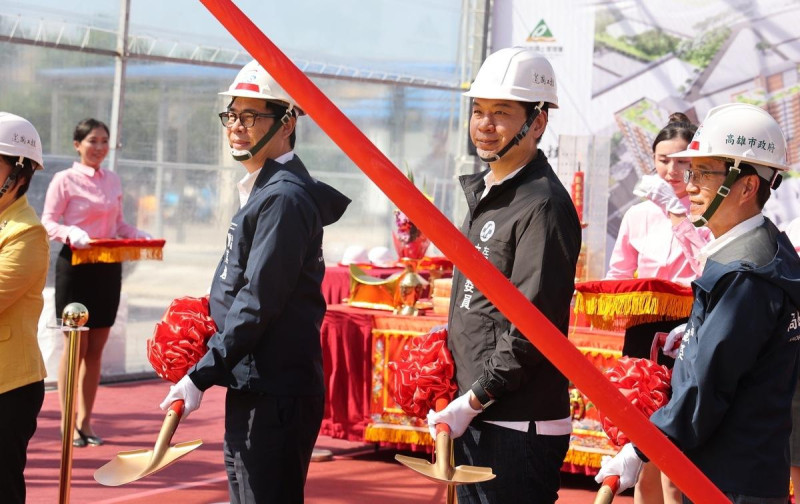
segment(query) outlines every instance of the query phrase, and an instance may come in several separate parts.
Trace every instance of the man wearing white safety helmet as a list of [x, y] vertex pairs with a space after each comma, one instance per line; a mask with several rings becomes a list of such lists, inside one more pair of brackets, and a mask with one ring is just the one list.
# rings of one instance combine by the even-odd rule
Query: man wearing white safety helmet
[[[702, 276], [693, 282], [694, 300], [688, 324], [672, 332], [681, 339], [672, 378], [672, 395], [668, 404], [654, 413], [651, 419], [733, 503], [786, 503], [789, 495], [789, 439], [792, 418], [791, 403], [798, 377], [798, 342], [800, 338], [800, 260], [787, 236], [760, 213], [772, 189], [778, 186], [782, 172], [790, 169], [785, 163], [786, 141], [777, 122], [765, 111], [752, 105], [737, 103], [712, 108], [686, 150], [671, 155], [691, 158], [691, 168], [684, 172], [690, 201], [690, 217], [696, 225], [707, 225], [715, 238], [702, 249], [700, 260], [704, 265]], [[604, 464], [596, 479], [619, 474], [621, 489], [633, 485], [644, 455], [630, 443], [615, 457]]]
[[[490, 165], [484, 172], [460, 178], [470, 210], [461, 231], [563, 334], [567, 333], [576, 264], [581, 244], [581, 228], [574, 205], [538, 145], [547, 125], [549, 110], [557, 108], [556, 80], [551, 64], [534, 50], [516, 47], [496, 51], [485, 60], [466, 96], [473, 98], [469, 132], [481, 159]], [[428, 414], [429, 427], [442, 422], [451, 427], [456, 463], [490, 467], [498, 477], [485, 483], [457, 486], [459, 503], [555, 503], [560, 485], [559, 472], [568, 449], [571, 426], [567, 380], [460, 271], [455, 270], [448, 326], [448, 345], [454, 357], [460, 395], [441, 412]]]
[[167, 408], [173, 400], [184, 399], [186, 415], [199, 406], [203, 391], [214, 385], [226, 386], [224, 453], [231, 503], [279, 502], [284, 503], [303, 503], [306, 475], [323, 414], [324, 388], [319, 329], [327, 306], [320, 291], [325, 269], [322, 251], [323, 227], [340, 219], [350, 200], [333, 188], [312, 178], [294, 151], [296, 118], [303, 113], [293, 100], [255, 60], [244, 66], [223, 96], [232, 98], [225, 111], [219, 114], [233, 155], [248, 171], [238, 185], [241, 206], [231, 222], [226, 239], [226, 249], [214, 275], [210, 296], [210, 313], [218, 329], [208, 342], [208, 352], [172, 389], [160, 407]]
[[42, 291], [45, 285], [49, 259], [49, 245], [46, 231], [28, 202], [26, 194], [34, 171], [44, 168], [40, 137], [31, 123], [21, 117], [0, 111], [0, 412], [0, 486], [3, 502], [24, 503], [26, 499], [26, 488], [23, 474], [26, 463], [27, 446], [36, 429], [36, 420], [43, 404], [45, 368], [38, 344], [37, 324], [43, 305]]

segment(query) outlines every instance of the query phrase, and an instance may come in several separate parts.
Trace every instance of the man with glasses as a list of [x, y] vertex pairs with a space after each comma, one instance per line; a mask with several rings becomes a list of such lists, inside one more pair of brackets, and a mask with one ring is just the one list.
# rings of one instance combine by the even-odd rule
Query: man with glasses
[[339, 220], [351, 200], [331, 187], [312, 178], [294, 152], [296, 119], [304, 113], [293, 100], [255, 60], [243, 67], [228, 90], [219, 94], [232, 98], [225, 111], [219, 114], [233, 156], [248, 172], [238, 184], [241, 207], [231, 221], [226, 240], [226, 249], [214, 275], [210, 296], [210, 311], [218, 330], [208, 342], [208, 351], [170, 391], [160, 408], [165, 409], [175, 400], [184, 399], [186, 416], [199, 406], [204, 391], [213, 385], [226, 386], [224, 453], [231, 503], [273, 502], [292, 503], [303, 502], [306, 475], [323, 414], [324, 388], [319, 328], [327, 306], [320, 290], [325, 268], [322, 251], [323, 227]]
[[[715, 238], [701, 250], [702, 276], [693, 282], [694, 300], [688, 324], [673, 331], [681, 340], [672, 377], [672, 395], [668, 404], [654, 413], [651, 419], [732, 502], [775, 504], [787, 503], [789, 492], [789, 437], [791, 430], [791, 403], [798, 377], [798, 344], [800, 333], [800, 260], [789, 239], [760, 213], [772, 190], [778, 187], [782, 172], [789, 169], [785, 161], [786, 141], [777, 122], [765, 111], [752, 105], [737, 103], [712, 108], [686, 150], [671, 156], [691, 158], [691, 168], [684, 172], [690, 201], [690, 217], [696, 226], [708, 226]], [[633, 485], [644, 455], [629, 444], [600, 470], [598, 481], [615, 474], [621, 475], [620, 489]]]

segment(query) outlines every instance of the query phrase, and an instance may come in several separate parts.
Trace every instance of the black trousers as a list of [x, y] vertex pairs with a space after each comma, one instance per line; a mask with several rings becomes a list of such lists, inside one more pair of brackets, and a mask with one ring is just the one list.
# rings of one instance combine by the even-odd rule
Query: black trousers
[[550, 436], [537, 434], [532, 421], [528, 432], [522, 432], [480, 421], [473, 421], [465, 433], [454, 441], [454, 455], [456, 465], [469, 465], [492, 468], [497, 477], [487, 482], [456, 486], [458, 504], [551, 504], [557, 501], [560, 484], [560, 471], [569, 446], [569, 435]]
[[11, 504], [24, 504], [26, 499], [26, 488], [23, 474], [26, 464], [28, 443], [33, 436], [37, 426], [37, 417], [41, 409], [44, 398], [44, 381], [39, 381], [0, 394], [0, 502]]
[[226, 407], [224, 446], [224, 457], [229, 484], [230, 504], [296, 504], [304, 502], [304, 487], [310, 461], [323, 416], [324, 396], [300, 397], [278, 397], [229, 389], [226, 396]]

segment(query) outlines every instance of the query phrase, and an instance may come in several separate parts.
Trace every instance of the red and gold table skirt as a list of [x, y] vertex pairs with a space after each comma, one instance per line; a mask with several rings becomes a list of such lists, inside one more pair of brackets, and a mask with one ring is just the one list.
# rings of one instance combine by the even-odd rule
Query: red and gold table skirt
[[[399, 359], [399, 354], [406, 342], [447, 321], [445, 316], [406, 317], [370, 310], [339, 305], [329, 307], [322, 329], [325, 376], [328, 383], [328, 394], [321, 434], [344, 439], [374, 442], [403, 449], [431, 451], [433, 444], [425, 420], [405, 415], [392, 399], [392, 373], [387, 362]], [[601, 422], [593, 403], [579, 391], [571, 386], [570, 391], [573, 420], [573, 431], [562, 471], [592, 475], [599, 469], [602, 456], [617, 453], [602, 429]], [[599, 330], [585, 327], [571, 327], [569, 338], [598, 369], [605, 370], [613, 366], [621, 354], [623, 333]]]

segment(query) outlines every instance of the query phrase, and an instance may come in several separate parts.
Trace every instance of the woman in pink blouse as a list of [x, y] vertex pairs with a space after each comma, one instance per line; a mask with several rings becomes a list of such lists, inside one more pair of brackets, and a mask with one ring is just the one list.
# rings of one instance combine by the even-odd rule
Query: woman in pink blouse
[[[89, 310], [88, 331], [82, 338], [79, 358], [80, 364], [78, 384], [76, 431], [73, 435], [73, 446], [102, 445], [103, 441], [95, 432], [91, 423], [93, 406], [99, 383], [102, 352], [115, 319], [120, 298], [121, 280], [121, 263], [71, 264], [72, 248], [88, 248], [90, 239], [125, 238], [151, 238], [148, 234], [126, 223], [122, 214], [122, 189], [118, 174], [100, 168], [109, 150], [109, 130], [104, 123], [92, 118], [81, 121], [76, 127], [73, 136], [75, 150], [80, 154], [80, 162], [75, 162], [71, 168], [56, 173], [47, 190], [42, 217], [42, 221], [51, 239], [64, 243], [56, 263], [55, 297], [57, 314], [61, 313], [66, 305], [72, 302], [81, 302]], [[63, 416], [68, 351], [66, 343], [59, 365], [58, 386]]]
[[[633, 192], [646, 200], [631, 207], [624, 215], [610, 261], [606, 279], [657, 278], [687, 285], [701, 274], [701, 267], [697, 257], [699, 250], [709, 241], [710, 231], [706, 228], [696, 228], [687, 218], [689, 203], [683, 171], [690, 166], [687, 158], [668, 158], [669, 154], [685, 150], [692, 139], [696, 128], [684, 114], [677, 113], [670, 116], [668, 125], [659, 132], [653, 143], [655, 173], [644, 176]], [[681, 503], [681, 493], [666, 477], [662, 478], [657, 467], [649, 463], [644, 466], [636, 485], [634, 495], [634, 503]], [[686, 320], [642, 324], [626, 329], [622, 353], [626, 356], [649, 358], [651, 345], [656, 332], [668, 332]], [[674, 359], [661, 355], [658, 362], [672, 367]]]
[[689, 164], [688, 159], [666, 157], [670, 154], [684, 150], [690, 141], [696, 128], [683, 113], [670, 115], [670, 122], [657, 136], [653, 143], [655, 174], [643, 176], [634, 193], [645, 198], [643, 202], [634, 205], [624, 214], [609, 266], [606, 279], [657, 278], [687, 285], [701, 273], [697, 255], [699, 250], [708, 240], [710, 233], [707, 228], [695, 228], [686, 217], [689, 204], [683, 174]]

